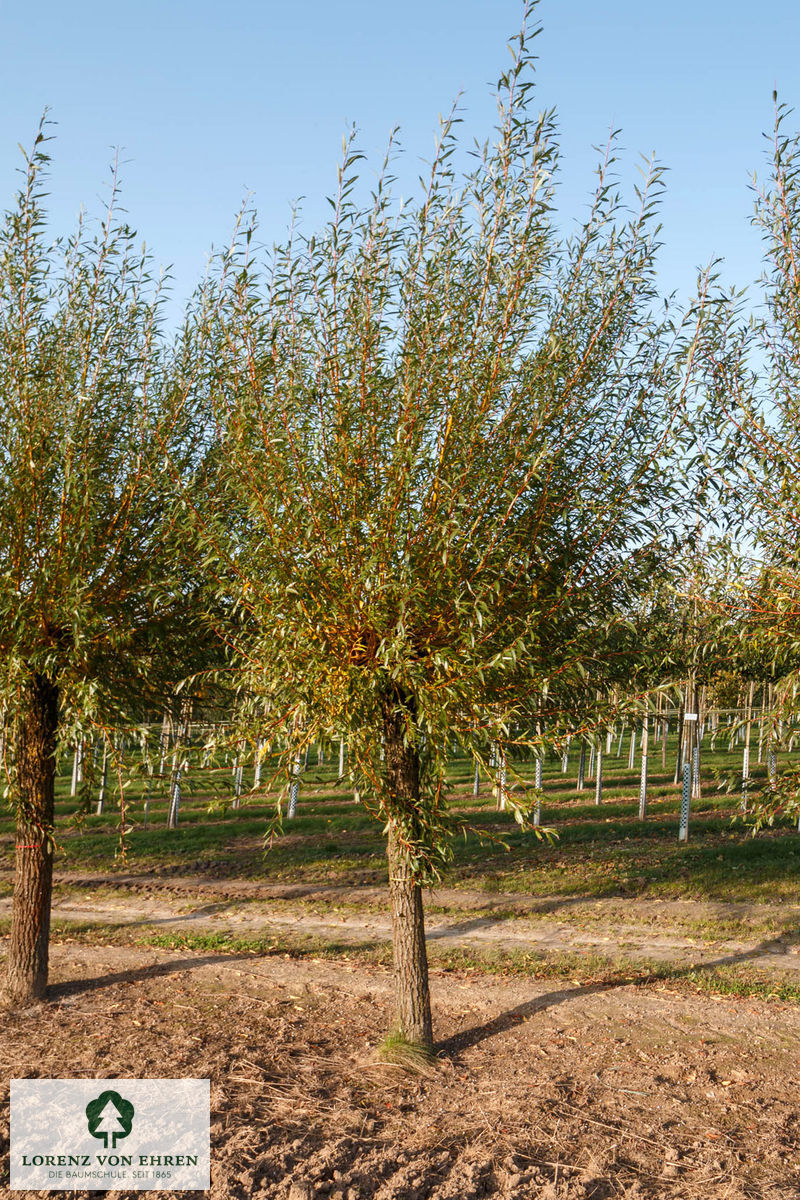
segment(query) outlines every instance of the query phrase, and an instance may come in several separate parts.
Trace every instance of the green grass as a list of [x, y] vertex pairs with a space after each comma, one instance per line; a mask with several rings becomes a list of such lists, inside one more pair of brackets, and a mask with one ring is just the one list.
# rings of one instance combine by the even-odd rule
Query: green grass
[[[750, 967], [735, 965], [709, 966], [666, 963], [639, 958], [622, 960], [599, 954], [567, 952], [443, 949], [432, 943], [429, 950], [431, 972], [552, 981], [578, 988], [608, 989], [622, 986], [663, 987], [703, 994], [767, 1000], [796, 1005], [800, 1004], [800, 985], [777, 978]], [[160, 933], [153, 929], [132, 929], [105, 923], [53, 923], [53, 941], [92, 944], [123, 944], [246, 957], [288, 957], [298, 959], [324, 959], [390, 967], [392, 951], [388, 943], [376, 942], [359, 945], [323, 941], [313, 936], [278, 934], [242, 937], [224, 933]]]
[[[427, 910], [469, 920], [476, 911], [458, 900], [459, 891], [478, 891], [499, 898], [491, 913], [494, 920], [543, 917], [585, 926], [609, 919], [609, 908], [619, 899], [619, 921], [658, 930], [658, 905], [638, 907], [631, 899], [738, 902], [753, 908], [669, 915], [670, 929], [705, 944], [726, 939], [799, 939], [800, 917], [790, 906], [800, 905], [800, 835], [789, 823], [753, 838], [738, 819], [738, 795], [718, 791], [717, 778], [740, 767], [741, 751], [703, 749], [703, 800], [693, 807], [688, 845], [677, 842], [679, 795], [670, 771], [651, 759], [648, 820], [638, 821], [638, 769], [627, 771], [627, 741], [623, 758], [606, 760], [603, 803], [595, 806], [592, 784], [580, 795], [575, 789], [576, 755], [565, 778], [556, 759], [545, 764], [542, 821], [559, 833], [554, 845], [539, 840], [496, 809], [486, 780], [477, 799], [472, 796], [472, 764], [462, 757], [452, 760], [449, 779], [453, 815], [473, 830], [453, 839], [453, 858], [441, 888], [430, 895]], [[184, 797], [178, 830], [167, 831], [165, 784], [153, 792], [148, 829], [142, 826], [142, 784], [135, 779], [127, 795], [125, 855], [120, 854], [120, 810], [112, 801], [103, 815], [77, 814], [77, 801], [70, 798], [67, 763], [57, 788], [57, 870], [74, 875], [76, 882], [58, 885], [61, 894], [106, 895], [109, 887], [76, 883], [80, 874], [181, 875], [332, 886], [385, 885], [387, 874], [382, 828], [334, 778], [330, 769], [312, 769], [304, 778], [297, 817], [265, 852], [264, 833], [275, 810], [274, 796], [245, 797], [239, 810], [220, 805], [220, 789], [230, 788], [230, 771], [192, 772], [193, 785]], [[754, 997], [800, 1004], [800, 986], [744, 965], [700, 966], [572, 953], [455, 950], [430, 941], [431, 970], [539, 979], [570, 987], [653, 986], [728, 997]], [[390, 945], [380, 939], [357, 945], [284, 931], [245, 936], [224, 932], [163, 933], [158, 927], [97, 922], [54, 922], [53, 938], [65, 942], [132, 944], [253, 957], [280, 955], [391, 965]], [[0, 812], [0, 866], [13, 867], [13, 823], [9, 811]], [[353, 891], [335, 900], [341, 911], [364, 911], [370, 904]], [[523, 779], [533, 781], [532, 763], [518, 763]], [[11, 895], [10, 877], [0, 879], [0, 899]], [[536, 913], [536, 899], [556, 901]], [[668, 757], [674, 765], [675, 745], [671, 738]], [[2, 919], [0, 933], [8, 932], [9, 921]], [[757, 779], [765, 768], [754, 765]]]
[[[558, 832], [558, 841], [552, 846], [521, 830], [507, 814], [497, 812], [486, 780], [479, 799], [471, 795], [472, 765], [464, 756], [454, 758], [449, 771], [454, 818], [474, 830], [453, 840], [453, 859], [444, 882], [445, 886], [533, 896], [680, 898], [763, 903], [800, 903], [800, 837], [789, 824], [753, 839], [737, 818], [738, 796], [717, 791], [717, 777], [740, 768], [741, 747], [728, 754], [723, 741], [715, 750], [703, 746], [703, 800], [692, 813], [689, 845], [677, 844], [679, 789], [673, 784], [671, 768], [661, 768], [660, 751], [651, 759], [648, 820], [638, 821], [638, 768], [627, 771], [627, 739], [622, 757], [606, 758], [603, 803], [596, 807], [592, 783], [582, 794], [575, 791], [576, 754], [565, 777], [557, 759], [545, 764], [542, 822]], [[349, 790], [335, 781], [332, 767], [312, 767], [304, 778], [298, 815], [265, 853], [262, 838], [275, 809], [275, 797], [246, 797], [238, 810], [220, 803], [231, 791], [231, 770], [191, 771], [177, 830], [166, 830], [166, 781], [157, 781], [151, 802], [149, 828], [142, 828], [142, 780], [134, 779], [127, 793], [124, 855], [120, 853], [120, 811], [110, 800], [104, 815], [77, 814], [77, 802], [69, 797], [69, 763], [64, 763], [57, 790], [57, 870], [77, 872], [181, 874], [316, 884], [380, 884], [386, 881], [385, 851], [379, 823], [352, 801]], [[0, 821], [0, 866], [13, 866], [13, 825], [7, 810]], [[514, 765], [525, 780], [532, 781], [533, 763], [520, 761]], [[670, 738], [667, 763], [674, 763], [675, 744]], [[766, 770], [754, 764], [756, 778]]]
[[398, 1030], [389, 1033], [377, 1048], [377, 1059], [382, 1063], [393, 1066], [408, 1074], [431, 1078], [437, 1069], [435, 1054], [425, 1046], [409, 1040]]

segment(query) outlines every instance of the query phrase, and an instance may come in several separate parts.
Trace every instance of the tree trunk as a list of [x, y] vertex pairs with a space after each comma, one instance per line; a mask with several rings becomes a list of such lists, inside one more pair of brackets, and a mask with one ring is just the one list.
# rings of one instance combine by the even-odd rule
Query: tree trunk
[[18, 728], [16, 768], [19, 792], [16, 831], [16, 864], [13, 900], [11, 939], [7, 963], [6, 1002], [15, 1006], [24, 1006], [44, 997], [47, 985], [51, 898], [52, 891], [55, 760], [58, 713], [58, 689], [49, 679], [36, 674], [28, 686]]
[[[408, 1041], [430, 1051], [433, 1047], [433, 1037], [421, 886], [417, 882], [399, 827], [390, 821], [387, 847], [392, 922], [397, 1031]], [[412, 827], [420, 806], [420, 765], [418, 748], [405, 742], [406, 716], [413, 721], [413, 701], [395, 693], [383, 698], [385, 769], [392, 812], [404, 815]]]
[[579, 759], [577, 785], [576, 790], [580, 792], [585, 789], [586, 741], [582, 739]]

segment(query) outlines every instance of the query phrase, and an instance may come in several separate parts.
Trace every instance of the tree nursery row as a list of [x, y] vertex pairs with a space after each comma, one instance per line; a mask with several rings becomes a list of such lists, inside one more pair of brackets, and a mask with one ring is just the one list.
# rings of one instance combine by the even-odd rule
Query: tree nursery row
[[[14, 904], [5, 1002], [24, 1007], [46, 990], [57, 764], [74, 754], [75, 804], [89, 778], [92, 804], [121, 804], [111, 763], [138, 755], [143, 779], [170, 780], [170, 823], [179, 822], [183, 750], [227, 757], [233, 802], [269, 786], [283, 815], [293, 815], [307, 752], [333, 755], [351, 790], [385, 829], [395, 947], [398, 1032], [411, 1044], [433, 1046], [421, 888], [442, 872], [454, 826], [445, 767], [455, 745], [531, 837], [544, 836], [536, 762], [553, 755], [601, 792], [603, 756], [621, 755], [620, 737], [641, 769], [646, 806], [647, 766], [677, 734], [673, 778], [697, 796], [700, 755], [711, 740], [732, 744], [744, 805], [756, 823], [797, 820], [800, 780], [788, 754], [797, 738], [800, 612], [800, 145], [789, 110], [777, 106], [768, 175], [753, 215], [764, 239], [764, 279], [749, 292], [725, 293], [710, 266], [687, 302], [663, 301], [658, 289], [660, 166], [649, 163], [631, 197], [623, 189], [614, 138], [601, 159], [587, 215], [565, 235], [558, 207], [559, 149], [555, 114], [536, 111], [531, 30], [521, 32], [497, 90], [497, 126], [460, 168], [459, 121], [446, 118], [427, 176], [402, 204], [393, 192], [394, 144], [372, 183], [360, 172], [357, 142], [346, 142], [327, 226], [272, 246], [248, 207], [174, 327], [166, 321], [165, 286], [122, 211], [116, 175], [107, 214], [53, 243], [45, 213], [50, 127], [43, 122], [0, 230], [0, 667], [7, 794], [16, 815]], [[528, 755], [535, 775], [514, 787], [518, 763]], [[766, 773], [749, 784], [754, 758]]]

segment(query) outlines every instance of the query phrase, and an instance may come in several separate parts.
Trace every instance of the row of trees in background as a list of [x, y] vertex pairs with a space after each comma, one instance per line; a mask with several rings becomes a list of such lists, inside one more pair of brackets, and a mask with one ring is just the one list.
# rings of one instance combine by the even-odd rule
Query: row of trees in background
[[[352, 142], [346, 146], [330, 223], [317, 234], [265, 249], [249, 212], [190, 304], [178, 335], [167, 336], [158, 286], [113, 200], [105, 220], [52, 247], [46, 234], [42, 182], [48, 159], [44, 126], [26, 166], [24, 186], [0, 233], [0, 681], [15, 752], [5, 757], [10, 793], [18, 814], [14, 911], [6, 990], [10, 1003], [26, 1003], [45, 992], [52, 867], [55, 752], [87, 731], [140, 720], [180, 686], [225, 694], [236, 715], [232, 737], [279, 738], [286, 779], [304, 745], [345, 733], [357, 793], [386, 827], [400, 1031], [412, 1042], [432, 1046], [421, 888], [446, 863], [451, 828], [444, 785], [445, 748], [455, 739], [482, 765], [513, 727], [528, 729], [530, 746], [600, 727], [662, 685], [689, 676], [696, 687], [709, 663], [729, 654], [775, 681], [788, 707], [797, 655], [797, 503], [800, 204], [800, 149], [779, 109], [771, 181], [757, 204], [767, 252], [766, 316], [746, 322], [739, 298], [718, 295], [708, 274], [688, 308], [660, 307], [655, 278], [661, 172], [650, 167], [629, 211], [616, 184], [613, 140], [601, 165], [588, 217], [566, 237], [554, 218], [559, 143], [552, 113], [534, 114], [531, 31], [524, 27], [498, 88], [498, 126], [465, 173], [457, 170], [457, 123], [445, 121], [434, 161], [414, 200], [392, 198], [393, 147], [366, 202]], [[530, 815], [520, 794], [508, 794], [520, 822]]]
[[[731, 762], [711, 785], [716, 791], [741, 792], [743, 810], [750, 811], [750, 792], [759, 786], [752, 767], [766, 765], [770, 793], [777, 781], [778, 756], [791, 756], [800, 738], [797, 718], [786, 722], [778, 715], [785, 710], [771, 684], [752, 681], [736, 694], [736, 708], [719, 707], [719, 690], [689, 682], [640, 699], [636, 711], [628, 698], [618, 707], [628, 715], [605, 726], [597, 722], [554, 742], [540, 718], [534, 730], [510, 726], [507, 735], [489, 746], [489, 775], [457, 742], [442, 750], [448, 765], [467, 759], [473, 765], [472, 796], [479, 797], [489, 785], [498, 809], [506, 811], [514, 788], [533, 792], [533, 824], [539, 826], [543, 802], [542, 779], [545, 763], [558, 764], [565, 783], [572, 778], [579, 794], [593, 782], [595, 804], [603, 802], [603, 765], [612, 761], [640, 771], [640, 820], [647, 817], [649, 771], [656, 771], [659, 794], [667, 772], [677, 784], [687, 763], [691, 765], [691, 799], [701, 799], [701, 751], [737, 753], [740, 770]], [[78, 798], [77, 825], [87, 813], [103, 814], [114, 794], [110, 776], [122, 781], [120, 811], [120, 854], [125, 855], [127, 833], [161, 820], [165, 801], [167, 829], [178, 828], [183, 792], [202, 796], [209, 812], [239, 808], [247, 793], [262, 799], [270, 793], [286, 747], [264, 737], [232, 739], [241, 732], [239, 721], [212, 721], [184, 699], [177, 715], [166, 714], [161, 722], [114, 730], [110, 739], [105, 730], [93, 739], [79, 737], [70, 756], [60, 755], [61, 774], [71, 774], [69, 796]], [[352, 773], [345, 734], [331, 741], [306, 742], [304, 753], [294, 753], [285, 818], [295, 818], [301, 784], [309, 771], [312, 789], [321, 783], [344, 787], [360, 805], [358, 788], [346, 789]], [[754, 810], [757, 822], [765, 817], [763, 796]], [[133, 799], [122, 794], [134, 781], [140, 784]], [[285, 742], [296, 752], [296, 741], [288, 737]], [[385, 744], [381, 742], [380, 761], [385, 761]], [[732, 680], [722, 681], [726, 693]]]

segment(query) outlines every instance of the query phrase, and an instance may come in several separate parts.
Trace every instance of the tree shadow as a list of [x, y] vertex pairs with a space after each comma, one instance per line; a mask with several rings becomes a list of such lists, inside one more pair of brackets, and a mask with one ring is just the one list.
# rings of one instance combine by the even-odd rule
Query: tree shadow
[[243, 954], [219, 954], [174, 960], [110, 973], [95, 977], [69, 980], [49, 985], [46, 998], [50, 1001], [57, 1001], [72, 996], [89, 993], [119, 984], [142, 982], [209, 965], [252, 959], [252, 955]]
[[[70, 997], [98, 991], [119, 984], [143, 982], [211, 965], [227, 965], [245, 961], [249, 963], [274, 957], [273, 953], [267, 952], [254, 955], [252, 951], [247, 950], [240, 952], [223, 952], [171, 960], [104, 974], [96, 977], [69, 980], [50, 984], [47, 990], [47, 1001], [58, 1002]], [[333, 958], [344, 956], [355, 948], [359, 950], [376, 951], [385, 950], [386, 942], [366, 941], [357, 944], [344, 942], [325, 942], [325, 952]], [[291, 952], [291, 957], [299, 961], [305, 958], [319, 959], [320, 947], [316, 945], [307, 947], [294, 947]], [[277, 946], [274, 954], [283, 957], [287, 952], [286, 946]], [[154, 948], [144, 945], [135, 947], [139, 952]], [[263, 977], [268, 983], [271, 977], [267, 973]], [[103, 929], [108, 930], [110, 926], [104, 925]], [[130, 928], [126, 925], [117, 928]]]
[[502, 916], [494, 917], [485, 915], [472, 918], [453, 924], [434, 929], [426, 929], [425, 934], [426, 942], [449, 939], [480, 930], [489, 930], [503, 924], [505, 920]]
[[118, 923], [117, 928], [131, 928], [153, 926], [166, 926], [171, 925], [184, 926], [208, 917], [221, 917], [230, 910], [239, 908], [239, 901], [235, 900], [221, 902], [214, 902], [192, 908], [188, 913], [175, 913], [162, 917], [146, 916], [129, 921]]
[[[506, 1032], [518, 1026], [535, 1014], [556, 1006], [569, 1000], [609, 990], [623, 985], [623, 981], [611, 981], [562, 989], [539, 996], [470, 1029], [461, 1031], [437, 1043], [434, 1050], [439, 1055], [452, 1056], [477, 1045], [490, 1038]], [[625, 984], [633, 981], [625, 980]]]
[[[137, 890], [195, 895], [221, 894], [222, 899], [232, 904], [253, 899], [269, 901], [311, 898], [316, 899], [334, 898], [357, 891], [365, 894], [377, 891], [383, 893], [387, 886], [379, 881], [362, 884], [339, 884], [323, 881], [296, 883], [276, 883], [266, 879], [253, 879], [242, 877], [216, 877], [197, 873], [176, 876], [155, 874], [144, 870], [140, 873], [110, 874], [101, 872], [84, 874], [61, 871], [54, 872], [54, 886], [65, 885], [75, 888], [111, 887], [136, 894]], [[13, 882], [14, 870], [0, 867], [0, 882]]]
[[518, 1026], [535, 1014], [572, 1000], [628, 986], [641, 986], [664, 979], [675, 980], [712, 972], [718, 968], [740, 965], [754, 965], [754, 960], [763, 955], [778, 955], [786, 953], [786, 939], [778, 937], [768, 939], [749, 949], [704, 962], [680, 966], [668, 963], [638, 969], [621, 966], [618, 973], [611, 978], [593, 983], [561, 989], [538, 996], [470, 1029], [460, 1031], [437, 1043], [435, 1050], [438, 1055], [452, 1056]]
[[[468, 903], [469, 908], [475, 912], [475, 920], [485, 919], [498, 910], [504, 915], [511, 911], [520, 917], [543, 915], [580, 906], [588, 906], [605, 897], [592, 894], [577, 894], [573, 895], [559, 894], [536, 898], [521, 892], [482, 892], [479, 904], [471, 898]], [[425, 892], [426, 912], [439, 905], [443, 911], [430, 914], [434, 916], [448, 916], [448, 907], [458, 908], [457, 893], [453, 890], [453, 899], [446, 901], [441, 896], [450, 889], [436, 887]], [[613, 898], [625, 899], [616, 892]], [[426, 931], [426, 937], [434, 936]]]

